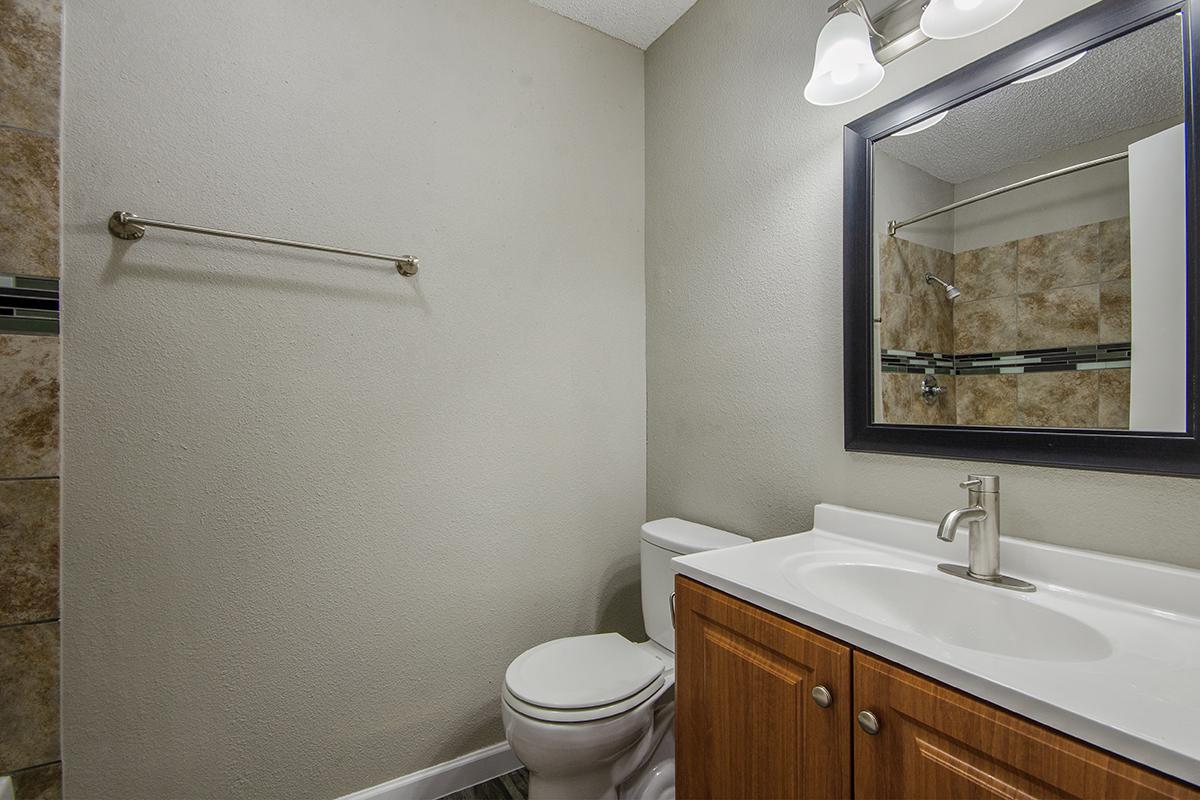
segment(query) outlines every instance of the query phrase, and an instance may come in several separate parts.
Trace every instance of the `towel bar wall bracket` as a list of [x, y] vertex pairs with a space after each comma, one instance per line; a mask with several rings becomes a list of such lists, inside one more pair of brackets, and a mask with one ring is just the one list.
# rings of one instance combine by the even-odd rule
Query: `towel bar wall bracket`
[[400, 275], [410, 277], [418, 273], [418, 258], [411, 256], [396, 256], [309, 243], [171, 222], [146, 218], [125, 211], [115, 211], [108, 220], [108, 231], [116, 238], [128, 241], [136, 241], [143, 238], [147, 227], [155, 227], [214, 236], [302, 249], [313, 251], [333, 253], [392, 262]]

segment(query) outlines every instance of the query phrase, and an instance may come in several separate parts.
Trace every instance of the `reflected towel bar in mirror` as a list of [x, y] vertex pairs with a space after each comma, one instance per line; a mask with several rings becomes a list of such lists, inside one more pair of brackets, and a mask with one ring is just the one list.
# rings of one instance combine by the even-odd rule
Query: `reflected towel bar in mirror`
[[1118, 161], [1128, 159], [1128, 151], [1070, 166], [988, 191], [903, 221], [888, 221], [888, 236], [895, 236], [900, 229], [936, 216], [1003, 194], [1049, 180]]
[[130, 212], [116, 211], [109, 217], [108, 230], [116, 238], [135, 241], [143, 238], [147, 226], [200, 234], [303, 249], [307, 250], [340, 254], [392, 262], [401, 276], [414, 276], [418, 270], [418, 258], [411, 256], [396, 256], [276, 238], [199, 226], [195, 226], [141, 217]]

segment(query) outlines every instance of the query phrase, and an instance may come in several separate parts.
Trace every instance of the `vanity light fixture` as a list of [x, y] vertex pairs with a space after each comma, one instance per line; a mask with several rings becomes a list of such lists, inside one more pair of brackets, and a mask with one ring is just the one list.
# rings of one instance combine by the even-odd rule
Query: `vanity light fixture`
[[1013, 13], [1021, 4], [1023, 0], [931, 0], [921, 16], [920, 26], [925, 35], [932, 39], [948, 40], [966, 37], [983, 31], [998, 23]]
[[[804, 96], [811, 104], [823, 106], [837, 105], [859, 99], [875, 88], [884, 78], [884, 66], [910, 50], [932, 39], [956, 39], [983, 31], [1012, 14], [1024, 0], [930, 0], [920, 7], [920, 0], [897, 0], [873, 17], [861, 0], [836, 0], [827, 10], [833, 16], [826, 22], [818, 37], [812, 75], [804, 90]], [[922, 8], [918, 22], [915, 11]]]
[[1089, 51], [1085, 51], [1069, 57], [1050, 66], [1026, 76], [1013, 81], [1014, 85], [1036, 81], [1050, 76], [1066, 69], [1081, 60]]
[[883, 66], [878, 62], [871, 44], [868, 24], [864, 16], [850, 12], [837, 13], [826, 23], [818, 37], [813, 73], [804, 91], [805, 98], [814, 105], [827, 106], [850, 102], [867, 94], [881, 82], [884, 76]]
[[945, 119], [949, 112], [944, 111], [894, 133], [893, 136], [908, 136], [931, 128]]

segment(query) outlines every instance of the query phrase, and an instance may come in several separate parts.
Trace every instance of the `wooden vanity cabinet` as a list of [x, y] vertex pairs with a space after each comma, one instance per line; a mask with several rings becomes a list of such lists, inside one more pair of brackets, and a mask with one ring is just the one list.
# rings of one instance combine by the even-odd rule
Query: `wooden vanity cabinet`
[[[1154, 798], [1200, 800], [1198, 790], [1002, 710], [679, 575], [676, 580], [677, 732], [677, 796], [683, 800], [737, 800], [741, 798], [859, 798], [863, 800], [970, 800], [974, 798], [1083, 798], [1089, 800], [1140, 800]], [[856, 720], [860, 711], [870, 711], [879, 725], [872, 735]], [[831, 704], [823, 708], [811, 694], [818, 685], [830, 691]]]
[[[775, 615], [685, 578], [676, 578], [676, 673], [677, 727], [676, 796], [682, 800], [690, 798], [786, 800], [793, 798], [848, 798], [851, 793], [851, 730], [846, 721], [851, 717], [851, 649]], [[824, 686], [832, 702], [825, 708], [814, 700], [812, 691]]]
[[1200, 798], [1199, 793], [1169, 779], [857, 650], [854, 655], [854, 708], [872, 712], [879, 721], [878, 733], [872, 736], [855, 723], [855, 796], [859, 798], [950, 798], [1090, 798], [1099, 799]]

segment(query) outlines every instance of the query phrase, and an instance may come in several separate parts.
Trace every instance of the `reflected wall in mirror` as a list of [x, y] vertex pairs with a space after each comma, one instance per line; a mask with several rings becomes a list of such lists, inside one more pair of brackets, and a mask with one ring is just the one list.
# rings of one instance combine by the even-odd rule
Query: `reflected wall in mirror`
[[872, 143], [873, 181], [873, 422], [884, 424], [1186, 432], [1188, 416], [1184, 46], [1181, 15], [1173, 14], [926, 119]]

